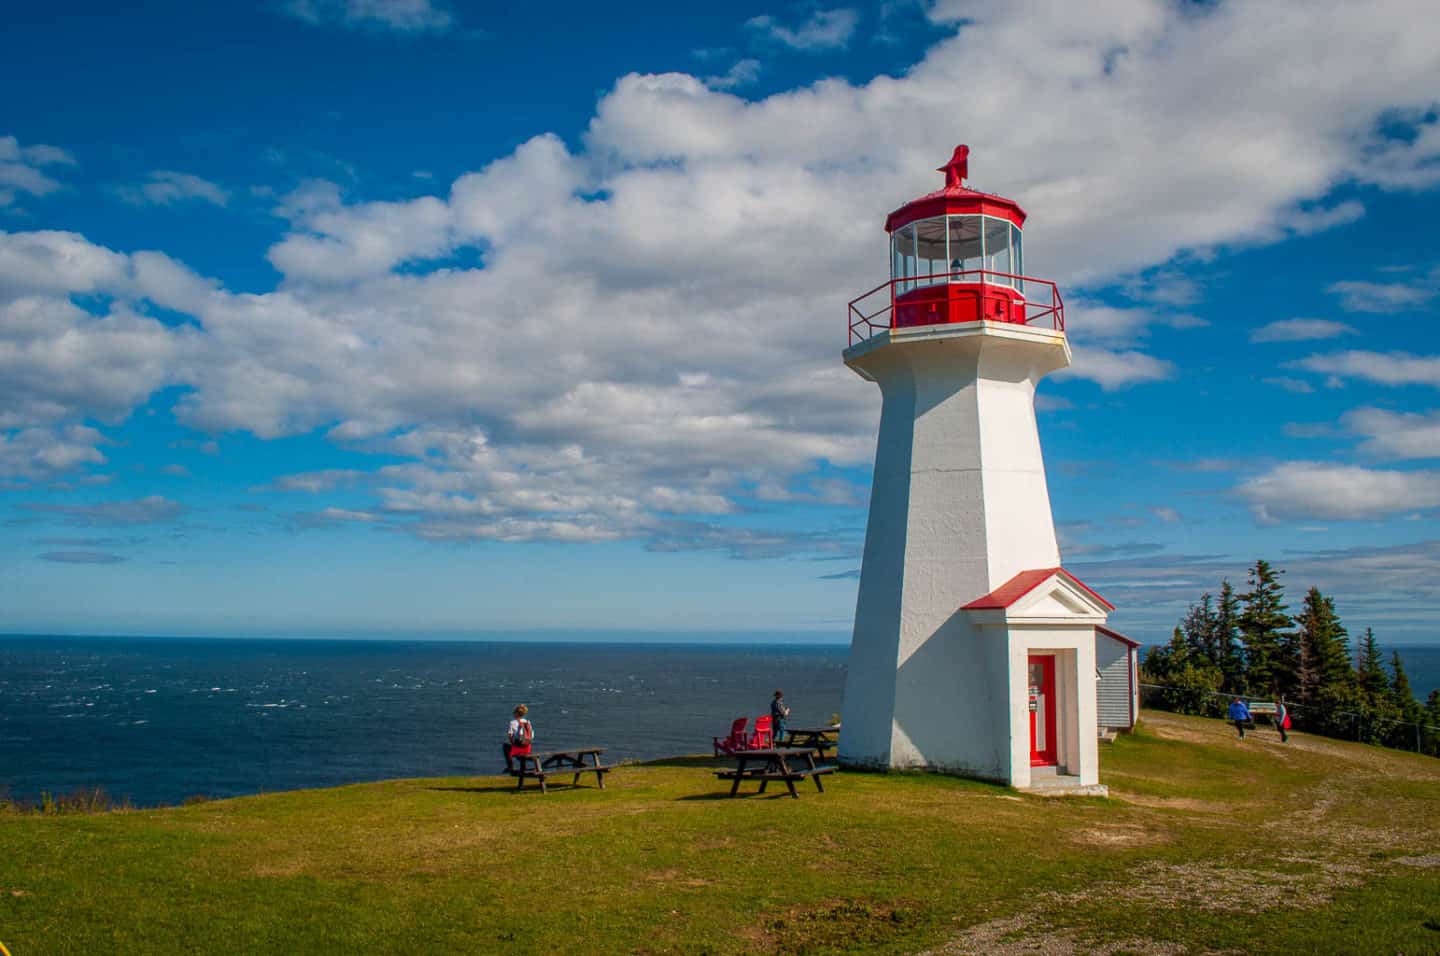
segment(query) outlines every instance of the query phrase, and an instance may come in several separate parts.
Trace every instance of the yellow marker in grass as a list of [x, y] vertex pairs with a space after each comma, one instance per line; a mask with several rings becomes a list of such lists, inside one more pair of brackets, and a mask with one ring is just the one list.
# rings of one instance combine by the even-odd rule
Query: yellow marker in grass
[[11, 956], [10, 952], [1, 941], [0, 943], [0, 956]]

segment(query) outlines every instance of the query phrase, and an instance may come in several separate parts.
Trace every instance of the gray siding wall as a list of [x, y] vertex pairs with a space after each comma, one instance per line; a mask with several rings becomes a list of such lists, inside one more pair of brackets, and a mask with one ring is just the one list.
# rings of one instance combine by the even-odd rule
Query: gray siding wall
[[1131, 728], [1130, 653], [1128, 645], [1102, 634], [1096, 633], [1096, 665], [1100, 675], [1097, 684], [1097, 715], [1099, 725], [1103, 728]]

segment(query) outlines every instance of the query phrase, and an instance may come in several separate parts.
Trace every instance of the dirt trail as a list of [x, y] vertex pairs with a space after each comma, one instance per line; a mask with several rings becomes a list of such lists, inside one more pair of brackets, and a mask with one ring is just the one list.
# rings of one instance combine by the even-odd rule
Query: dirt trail
[[917, 956], [961, 956], [965, 954], [1060, 956], [1138, 952], [1165, 954], [1198, 951], [1145, 939], [1094, 940], [1081, 929], [1063, 928], [1063, 915], [1076, 904], [1110, 897], [1138, 909], [1250, 913], [1274, 909], [1313, 909], [1324, 906], [1336, 893], [1390, 871], [1440, 866], [1440, 855], [1432, 850], [1440, 841], [1440, 819], [1428, 819], [1426, 813], [1380, 813], [1357, 820], [1356, 807], [1365, 805], [1376, 780], [1440, 783], [1440, 762], [1296, 733], [1287, 744], [1262, 729], [1239, 742], [1228, 724], [1147, 712], [1144, 729], [1156, 737], [1208, 745], [1261, 747], [1278, 761], [1310, 770], [1323, 765], [1324, 782], [1295, 791], [1281, 813], [1248, 804], [1131, 794], [1112, 788], [1112, 796], [1141, 813], [1123, 823], [1100, 823], [1077, 831], [1071, 838], [1100, 850], [1159, 847], [1166, 843], [1167, 823], [1179, 809], [1200, 825], [1255, 833], [1253, 848], [1180, 863], [1157, 860], [1139, 860], [1122, 879], [1096, 883], [1077, 893], [1047, 893], [1022, 914], [971, 925], [942, 946]]

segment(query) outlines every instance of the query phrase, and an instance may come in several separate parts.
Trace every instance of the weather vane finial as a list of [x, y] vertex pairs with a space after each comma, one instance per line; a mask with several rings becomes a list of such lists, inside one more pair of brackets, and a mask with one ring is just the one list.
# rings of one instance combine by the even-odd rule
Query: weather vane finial
[[949, 162], [937, 170], [945, 173], [946, 179], [945, 184], [946, 188], [963, 186], [963, 182], [968, 176], [968, 163], [969, 147], [963, 144], [956, 147]]

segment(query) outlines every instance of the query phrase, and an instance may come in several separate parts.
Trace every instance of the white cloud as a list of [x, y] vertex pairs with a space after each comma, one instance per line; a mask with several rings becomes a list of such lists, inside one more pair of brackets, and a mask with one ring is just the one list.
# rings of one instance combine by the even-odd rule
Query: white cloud
[[116, 187], [113, 192], [126, 202], [136, 205], [154, 205], [167, 206], [188, 201], [200, 201], [223, 207], [228, 204], [230, 193], [217, 184], [192, 174], [167, 170], [157, 170], [150, 173], [145, 181], [139, 184]]
[[96, 446], [104, 441], [103, 436], [97, 430], [81, 425], [71, 425], [57, 428], [29, 428], [16, 431], [10, 434], [0, 431], [0, 478], [36, 480], [45, 480], [79, 467], [105, 463], [106, 457]]
[[1175, 366], [1171, 362], [1134, 350], [1116, 350], [1086, 346], [1073, 346], [1072, 351], [1072, 366], [1056, 374], [1056, 378], [1067, 377], [1083, 378], [1097, 383], [1106, 391], [1170, 379], [1175, 376]]
[[1294, 318], [1275, 321], [1254, 329], [1250, 334], [1250, 341], [1255, 343], [1307, 341], [1334, 338], [1342, 335], [1353, 334], [1357, 331], [1351, 325], [1331, 320], [1300, 318]]
[[1304, 461], [1281, 464], [1237, 486], [1237, 493], [1249, 503], [1257, 518], [1266, 522], [1289, 520], [1347, 520], [1376, 519], [1415, 510], [1440, 507], [1440, 471], [1398, 471]]
[[53, 515], [69, 524], [98, 527], [143, 525], [170, 521], [183, 515], [187, 510], [184, 505], [157, 494], [140, 499], [107, 501], [91, 504], [73, 504], [27, 503], [20, 506], [37, 514]]
[[1379, 283], [1367, 281], [1348, 280], [1334, 283], [1327, 287], [1327, 292], [1339, 296], [1341, 307], [1344, 311], [1382, 314], [1402, 312], [1423, 307], [1440, 292], [1432, 283]]
[[1440, 458], [1440, 410], [1421, 413], [1405, 413], [1370, 407], [1353, 410], [1344, 414], [1340, 421], [1350, 433], [1363, 436], [1365, 440], [1357, 447], [1360, 452], [1368, 456], [1389, 460], [1411, 460]]
[[712, 76], [705, 78], [704, 83], [712, 89], [721, 90], [732, 90], [753, 84], [758, 80], [761, 70], [761, 64], [757, 59], [747, 59], [738, 60], [724, 74]]
[[45, 167], [57, 165], [74, 165], [75, 161], [69, 153], [57, 147], [40, 144], [22, 147], [14, 136], [0, 136], [0, 209], [10, 206], [22, 192], [39, 198], [61, 189], [61, 183], [43, 171]]
[[1345, 378], [1357, 378], [1390, 386], [1417, 385], [1440, 387], [1440, 356], [1428, 356], [1399, 352], [1384, 353], [1361, 350], [1351, 350], [1311, 356], [1291, 364], [1305, 370]]
[[409, 33], [446, 31], [454, 25], [454, 16], [445, 6], [432, 0], [290, 0], [281, 8], [291, 16], [314, 25], [334, 23], [349, 27], [376, 27]]
[[753, 17], [747, 22], [747, 26], [788, 47], [807, 52], [842, 49], [847, 46], [860, 20], [857, 11], [845, 8], [817, 10], [795, 27], [787, 27], [771, 16], [765, 15]]
[[[186, 425], [274, 437], [319, 429], [351, 448], [398, 454], [408, 462], [380, 470], [369, 514], [425, 537], [592, 540], [631, 536], [678, 548], [682, 533], [740, 554], [823, 543], [739, 527], [752, 500], [842, 500], [846, 489], [816, 486], [817, 465], [862, 465], [872, 453], [879, 396], [840, 365], [844, 300], [881, 280], [888, 270], [880, 225], [889, 209], [940, 184], [934, 170], [962, 137], [971, 143], [976, 184], [1015, 197], [1033, 213], [1025, 237], [1029, 269], [1072, 288], [1160, 275], [1177, 255], [1281, 237], [1296, 210], [1322, 210], [1334, 184], [1359, 178], [1376, 147], [1379, 118], [1432, 102], [1440, 68], [1421, 30], [1426, 4], [1393, 2], [1384, 13], [1342, 2], [1186, 6], [1149, 0], [1125, 5], [939, 4], [932, 16], [957, 28], [908, 70], [858, 85], [834, 78], [750, 102], [686, 74], [622, 76], [599, 102], [584, 137], [571, 145], [544, 133], [435, 194], [397, 202], [347, 202], [333, 183], [308, 183], [277, 210], [294, 224], [269, 253], [286, 282], [269, 294], [233, 295], [167, 259], [115, 253], [60, 232], [0, 239], [0, 285], [42, 302], [44, 338], [69, 327], [85, 342], [107, 328], [129, 332], [131, 349], [97, 353], [95, 366], [60, 370], [80, 386], [58, 396], [49, 381], [26, 386], [43, 397], [15, 427], [42, 427], [122, 407], [159, 383], [189, 386], [176, 411]], [[1178, 311], [1194, 289], [1157, 287], [1151, 308], [1102, 311], [1077, 303], [1070, 318], [1077, 375], [1111, 389], [1170, 378], [1175, 366], [1147, 352], [1146, 330], [1194, 323]], [[194, 315], [196, 327], [168, 328], [142, 315], [147, 299]], [[102, 316], [85, 313], [67, 295], [100, 290], [123, 299]], [[482, 267], [460, 267], [448, 258], [468, 249]]]

